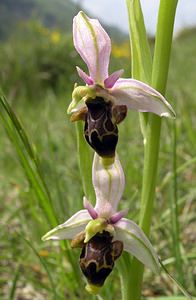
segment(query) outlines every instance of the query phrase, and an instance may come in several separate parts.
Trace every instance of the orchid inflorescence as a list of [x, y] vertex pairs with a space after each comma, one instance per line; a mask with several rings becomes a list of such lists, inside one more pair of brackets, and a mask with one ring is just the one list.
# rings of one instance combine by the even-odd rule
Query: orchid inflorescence
[[124, 173], [116, 151], [116, 147], [118, 140], [118, 125], [127, 116], [127, 108], [143, 112], [151, 112], [160, 116], [175, 117], [175, 114], [171, 106], [161, 94], [151, 87], [144, 83], [134, 79], [126, 79], [120, 78], [124, 70], [119, 70], [108, 76], [108, 71], [111, 48], [111, 42], [108, 35], [100, 24], [98, 20], [88, 18], [83, 12], [79, 12], [73, 21], [73, 36], [74, 46], [88, 67], [89, 75], [76, 66], [78, 73], [85, 83], [85, 87], [75, 85], [72, 96], [72, 100], [68, 108], [72, 121], [84, 120], [84, 134], [87, 142], [95, 151], [92, 169], [92, 179], [96, 197], [95, 208], [85, 196], [83, 200], [84, 209], [77, 212], [64, 223], [49, 231], [42, 239], [51, 240], [72, 239], [71, 247], [81, 247], [80, 266], [88, 282], [86, 289], [92, 293], [97, 293], [112, 270], [116, 259], [120, 256], [123, 250], [128, 252], [155, 272], [160, 270], [159, 260], [150, 242], [138, 225], [125, 217], [128, 211], [118, 211], [118, 205], [123, 193], [125, 184]]

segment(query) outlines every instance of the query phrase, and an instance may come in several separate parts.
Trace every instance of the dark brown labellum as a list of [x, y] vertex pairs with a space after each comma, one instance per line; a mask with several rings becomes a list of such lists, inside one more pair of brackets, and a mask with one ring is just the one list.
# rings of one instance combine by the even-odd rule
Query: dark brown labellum
[[118, 141], [118, 129], [117, 124], [123, 121], [126, 116], [127, 112], [127, 107], [124, 105], [114, 105], [110, 102], [105, 101], [102, 97], [97, 97], [94, 99], [88, 99], [86, 102], [86, 106], [73, 113], [70, 119], [73, 122], [81, 120], [85, 121], [84, 131], [85, 137], [88, 143], [100, 156], [105, 157], [114, 157], [115, 153], [116, 146]]
[[89, 284], [98, 286], [102, 286], [105, 280], [111, 272], [114, 266], [115, 261], [121, 254], [123, 250], [123, 243], [119, 241], [112, 242], [112, 237], [109, 232], [103, 231], [103, 233], [99, 233], [94, 236], [90, 241], [83, 246], [82, 251], [80, 258], [80, 266], [83, 273], [87, 279]]
[[115, 155], [115, 151], [118, 140], [118, 130], [117, 125], [113, 122], [112, 117], [112, 104], [109, 102], [105, 102], [103, 98], [97, 97], [94, 99], [89, 99], [86, 103], [88, 110], [86, 116], [84, 132], [85, 133], [85, 137], [90, 146], [102, 157], [112, 157]]

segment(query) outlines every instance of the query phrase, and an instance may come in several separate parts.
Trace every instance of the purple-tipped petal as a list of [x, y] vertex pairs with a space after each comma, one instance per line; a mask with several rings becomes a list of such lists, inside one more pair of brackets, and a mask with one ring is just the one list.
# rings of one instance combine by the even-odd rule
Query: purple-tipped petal
[[110, 219], [110, 223], [114, 224], [121, 220], [126, 214], [127, 216], [128, 210], [129, 209], [125, 209], [123, 210], [118, 212], [113, 215], [112, 216]]
[[110, 91], [110, 93], [113, 97], [114, 104], [119, 105], [126, 105], [128, 108], [142, 112], [151, 112], [156, 114], [160, 116], [175, 118], [175, 113], [172, 107], [160, 93], [148, 85], [144, 83], [134, 79], [119, 79]]
[[73, 39], [75, 48], [82, 58], [87, 65], [89, 71], [90, 77], [96, 83], [103, 85], [104, 81], [108, 76], [108, 71], [109, 61], [111, 49], [111, 43], [110, 39], [108, 35], [101, 25], [98, 20], [89, 18], [81, 11], [74, 17], [73, 24]]
[[104, 80], [104, 84], [105, 88], [112, 88], [116, 82], [122, 75], [124, 71], [123, 69], [116, 71], [112, 73], [109, 77]]
[[95, 190], [96, 198], [96, 202], [95, 209], [98, 213], [99, 217], [111, 217], [117, 210], [118, 204], [122, 196], [124, 189], [125, 182], [124, 173], [121, 164], [116, 154], [113, 164], [109, 162], [109, 164], [100, 157], [95, 153], [94, 158], [92, 172], [93, 181], [93, 185]]
[[95, 219], [99, 216], [98, 215], [96, 211], [89, 201], [88, 201], [86, 197], [83, 197], [83, 205], [86, 210], [87, 208], [87, 210], [92, 218], [93, 219]]
[[158, 274], [160, 270], [160, 266], [158, 258], [150, 242], [144, 233], [138, 225], [132, 221], [124, 218], [114, 225], [115, 231], [116, 232], [115, 239], [123, 242], [123, 246], [124, 250], [135, 256], [135, 257], [145, 265], [149, 267], [153, 271]]
[[76, 66], [76, 67], [78, 74], [87, 85], [92, 85], [95, 83], [93, 81], [83, 70]]
[[91, 217], [86, 209], [82, 210], [81, 210], [76, 213], [64, 223], [59, 225], [47, 233], [42, 237], [43, 242], [44, 241], [52, 239], [53, 240], [72, 239], [79, 233], [83, 231], [88, 223], [91, 219]]

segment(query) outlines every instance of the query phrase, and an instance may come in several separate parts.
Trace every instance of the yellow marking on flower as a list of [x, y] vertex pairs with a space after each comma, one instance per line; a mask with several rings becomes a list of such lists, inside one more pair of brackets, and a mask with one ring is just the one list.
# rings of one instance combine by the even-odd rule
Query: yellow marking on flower
[[102, 231], [107, 227], [107, 223], [105, 219], [103, 218], [98, 218], [94, 220], [91, 220], [87, 225], [85, 229], [85, 238], [84, 243], [86, 243], [94, 236], [98, 233], [104, 232]]
[[104, 157], [100, 158], [102, 159], [102, 164], [105, 169], [107, 167], [114, 163], [115, 157]]
[[85, 288], [87, 292], [91, 293], [89, 294], [94, 294], [95, 295], [99, 293], [101, 287], [94, 285], [88, 283]]
[[70, 114], [75, 108], [78, 104], [79, 102], [83, 100], [84, 101], [88, 99], [89, 98], [94, 99], [96, 96], [96, 91], [94, 86], [75, 86], [75, 87], [72, 94], [72, 99], [73, 99], [69, 106], [67, 110], [67, 113]]

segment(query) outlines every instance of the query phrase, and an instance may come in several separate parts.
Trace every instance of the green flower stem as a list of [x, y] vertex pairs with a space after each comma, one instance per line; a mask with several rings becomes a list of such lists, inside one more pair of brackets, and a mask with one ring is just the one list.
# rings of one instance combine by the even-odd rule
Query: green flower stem
[[[151, 80], [152, 70], [152, 57], [147, 37], [142, 10], [141, 7], [140, 0], [130, 1], [131, 0], [126, 0], [127, 8], [128, 12], [129, 26], [130, 37], [131, 57], [131, 65], [132, 69], [131, 72], [133, 78], [137, 79], [149, 84]], [[148, 120], [148, 113], [139, 113], [141, 130], [144, 140], [146, 135], [146, 128]]]
[[92, 201], [92, 203], [95, 199], [95, 197], [94, 190], [92, 184], [92, 152], [90, 148], [84, 138], [83, 127], [84, 126], [82, 121], [78, 121], [77, 123], [76, 121], [77, 144], [77, 148], [78, 158], [80, 173], [82, 181], [83, 189], [84, 193], [88, 200]]
[[[178, 0], [161, 0], [160, 4], [157, 28], [157, 32], [155, 45], [155, 49], [152, 73], [152, 86], [159, 91], [164, 95], [165, 93], [167, 81], [169, 65], [171, 48], [172, 42], [173, 30], [175, 15]], [[148, 126], [147, 138], [145, 150], [144, 165], [143, 184], [141, 204], [140, 225], [148, 235], [150, 231], [151, 217], [153, 205], [153, 201], [155, 192], [156, 177], [158, 162], [159, 147], [161, 124], [161, 118], [151, 114]]]
[[[130, 41], [131, 53], [131, 65], [132, 67], [131, 74], [133, 78], [140, 80], [149, 84], [151, 79], [152, 71], [152, 58], [146, 32], [143, 15], [141, 7], [140, 0], [130, 1], [132, 0], [126, 0], [129, 22]], [[134, 300], [134, 291], [141, 291], [141, 281], [138, 280], [134, 273], [134, 264], [139, 262], [137, 260], [133, 261], [133, 264], [132, 264], [130, 255], [126, 254], [121, 259], [122, 263], [122, 267], [119, 269], [120, 273], [122, 297], [123, 300], [129, 300], [132, 294]], [[148, 113], [139, 113], [141, 130], [144, 139], [146, 139], [146, 132], [148, 121]], [[143, 268], [143, 264], [139, 264], [138, 268]], [[129, 270], [130, 264], [133, 272]]]
[[[143, 183], [141, 200], [140, 223], [141, 227], [147, 235], [149, 235], [154, 201], [158, 161], [160, 139], [161, 125], [161, 120], [158, 116], [150, 115], [146, 131], [146, 140], [144, 158]], [[152, 74], [152, 86], [164, 95], [167, 81], [169, 64], [174, 22], [177, 0], [161, 0], [160, 3], [157, 28]], [[140, 262], [133, 258], [131, 268], [129, 284], [127, 287], [127, 293], [129, 293], [126, 299], [133, 300], [137, 300], [141, 299], [141, 292], [143, 273], [143, 267]]]
[[178, 209], [178, 192], [177, 171], [177, 152], [176, 154], [177, 142], [176, 124], [177, 123], [173, 122], [173, 171], [172, 190], [172, 194], [170, 198], [170, 210], [172, 229], [173, 249], [173, 254], [176, 259], [175, 263], [176, 271], [176, 277], [179, 282], [184, 285], [184, 275], [182, 265], [182, 260], [180, 248], [180, 238], [179, 221], [178, 214], [179, 216]]

